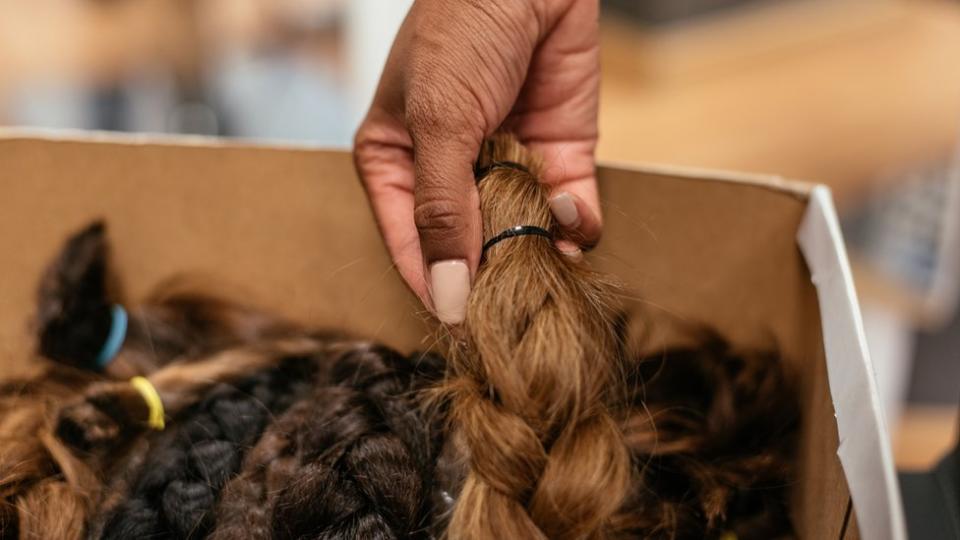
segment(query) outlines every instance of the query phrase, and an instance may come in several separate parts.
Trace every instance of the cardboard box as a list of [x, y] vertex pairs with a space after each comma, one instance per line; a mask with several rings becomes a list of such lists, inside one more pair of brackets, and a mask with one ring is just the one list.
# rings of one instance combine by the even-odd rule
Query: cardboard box
[[[160, 281], [177, 274], [203, 277], [211, 285], [298, 320], [344, 328], [404, 349], [429, 346], [430, 320], [390, 266], [347, 152], [300, 148], [270, 148], [200, 139], [164, 140], [97, 135], [44, 137], [9, 131], [0, 135], [0, 348], [3, 374], [25, 365], [33, 347], [25, 323], [33, 312], [35, 287], [41, 271], [68, 233], [96, 217], [106, 218], [125, 297], [134, 302]], [[801, 537], [815, 539], [904, 539], [904, 524], [891, 450], [864, 341], [855, 292], [828, 190], [769, 177], [657, 168], [604, 167], [599, 171], [606, 216], [605, 241], [590, 258], [601, 269], [617, 276], [632, 294], [628, 306], [650, 321], [676, 320], [713, 326], [737, 345], [777, 346], [801, 389], [804, 413], [800, 475], [793, 494], [794, 520]], [[659, 324], [653, 348], [680, 338], [666, 324]]]

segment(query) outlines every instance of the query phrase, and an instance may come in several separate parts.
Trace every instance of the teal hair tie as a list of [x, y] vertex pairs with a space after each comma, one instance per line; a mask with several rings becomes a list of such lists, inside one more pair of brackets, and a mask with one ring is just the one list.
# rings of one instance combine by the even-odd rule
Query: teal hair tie
[[95, 361], [96, 367], [100, 369], [104, 368], [115, 358], [122, 346], [126, 336], [128, 324], [128, 316], [126, 310], [120, 304], [115, 304], [112, 308], [112, 321], [109, 333], [106, 340]]

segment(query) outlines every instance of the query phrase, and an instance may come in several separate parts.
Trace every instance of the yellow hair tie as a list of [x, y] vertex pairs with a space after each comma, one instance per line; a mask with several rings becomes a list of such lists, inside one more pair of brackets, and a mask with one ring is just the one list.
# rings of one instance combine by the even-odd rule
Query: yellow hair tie
[[164, 419], [164, 411], [163, 404], [160, 397], [155, 388], [149, 380], [141, 376], [135, 376], [130, 381], [131, 385], [140, 393], [148, 407], [149, 411], [148, 422], [149, 427], [155, 430], [163, 430], [165, 426]]

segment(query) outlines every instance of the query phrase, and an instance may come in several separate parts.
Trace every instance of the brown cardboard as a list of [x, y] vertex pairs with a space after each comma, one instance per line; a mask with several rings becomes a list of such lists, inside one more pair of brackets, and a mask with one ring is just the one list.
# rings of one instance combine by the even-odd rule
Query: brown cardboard
[[673, 174], [647, 174], [624, 170], [604, 170], [602, 176], [602, 196], [606, 204], [604, 243], [595, 258], [603, 269], [617, 276], [638, 299], [639, 307], [651, 320], [680, 318], [691, 324], [704, 324], [715, 328], [735, 343], [746, 346], [777, 346], [801, 384], [805, 413], [800, 486], [796, 493], [797, 525], [803, 538], [839, 538], [849, 498], [840, 465], [836, 458], [837, 434], [827, 386], [816, 294], [794, 239], [806, 208], [806, 194], [757, 179], [750, 183], [717, 182], [717, 173], [701, 179]]
[[[68, 233], [98, 216], [107, 219], [116, 265], [128, 302], [142, 298], [155, 284], [175, 274], [198, 275], [206, 282], [300, 321], [343, 328], [405, 349], [430, 347], [428, 318], [391, 268], [346, 152], [291, 148], [267, 148], [205, 140], [165, 142], [99, 136], [103, 141], [40, 138], [8, 134], [0, 139], [0, 374], [11, 373], [28, 362], [32, 345], [26, 323], [32, 312], [34, 289], [41, 270]], [[795, 237], [807, 210], [810, 187], [759, 177], [651, 169], [602, 168], [600, 174], [606, 221], [604, 242], [589, 258], [622, 281], [630, 295], [627, 305], [657, 329], [649, 346], [659, 347], [682, 338], [675, 325], [712, 325], [738, 345], [778, 346], [801, 387], [805, 412], [800, 479], [794, 491], [795, 520], [802, 538], [842, 538], [858, 528], [848, 525], [850, 496], [837, 453], [839, 441], [827, 376], [818, 298]]]

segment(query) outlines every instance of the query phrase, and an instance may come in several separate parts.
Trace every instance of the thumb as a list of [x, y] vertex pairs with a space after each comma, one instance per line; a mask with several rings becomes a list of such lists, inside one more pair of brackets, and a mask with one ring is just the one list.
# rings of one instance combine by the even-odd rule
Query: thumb
[[465, 135], [464, 130], [430, 129], [425, 133], [413, 128], [411, 132], [414, 145], [414, 216], [426, 269], [426, 280], [436, 316], [442, 323], [457, 324], [463, 321], [472, 278], [479, 262], [482, 239], [482, 225], [479, 204], [479, 197], [474, 180], [473, 165], [480, 148], [481, 138]]

